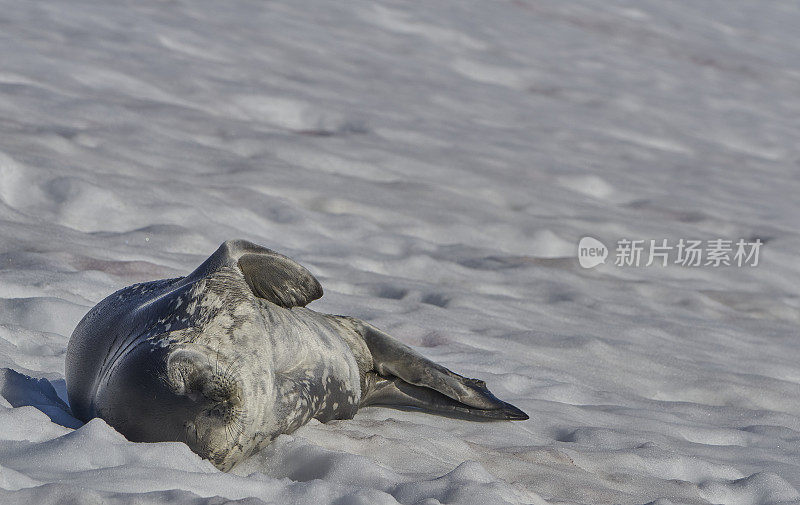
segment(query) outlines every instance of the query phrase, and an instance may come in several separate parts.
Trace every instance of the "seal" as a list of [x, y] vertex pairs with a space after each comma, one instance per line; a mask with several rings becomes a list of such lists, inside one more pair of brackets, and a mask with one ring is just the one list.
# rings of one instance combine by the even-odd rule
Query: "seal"
[[381, 405], [476, 420], [523, 420], [529, 417], [519, 409], [496, 398], [481, 380], [465, 378], [435, 363], [366, 322], [350, 317], [319, 313], [304, 307], [324, 293], [319, 283], [309, 271], [286, 256], [244, 240], [227, 241], [192, 273], [184, 277], [135, 284], [113, 293], [90, 310], [75, 328], [67, 349], [66, 376], [69, 401], [75, 416], [84, 421], [99, 416], [130, 440], [139, 442], [180, 441], [225, 472], [281, 434], [292, 432], [313, 418], [323, 421], [352, 418], [360, 406]]

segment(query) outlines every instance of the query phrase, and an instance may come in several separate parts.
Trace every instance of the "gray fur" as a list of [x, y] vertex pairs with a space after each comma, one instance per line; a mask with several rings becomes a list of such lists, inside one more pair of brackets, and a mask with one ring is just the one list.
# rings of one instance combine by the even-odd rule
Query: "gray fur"
[[438, 413], [477, 419], [528, 419], [520, 410], [495, 398], [481, 381], [464, 378], [432, 362], [368, 324], [353, 318], [322, 314], [303, 307], [322, 295], [322, 288], [310, 272], [287, 257], [242, 240], [226, 242], [196, 270], [186, 277], [148, 282], [124, 288], [98, 303], [77, 326], [68, 345], [66, 367], [68, 393], [73, 413], [84, 421], [100, 416], [132, 441], [181, 441], [225, 471], [274, 439], [278, 434], [291, 432], [313, 418], [323, 421], [352, 418], [360, 406], [374, 404], [423, 409]]

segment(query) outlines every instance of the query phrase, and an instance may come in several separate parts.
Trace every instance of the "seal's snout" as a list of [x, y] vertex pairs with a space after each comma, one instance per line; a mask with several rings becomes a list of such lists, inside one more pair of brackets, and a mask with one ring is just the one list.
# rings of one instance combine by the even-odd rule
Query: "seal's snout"
[[183, 418], [184, 436], [179, 439], [184, 441], [197, 453], [213, 462], [219, 467], [227, 466], [231, 451], [235, 452], [241, 443], [240, 438], [244, 434], [246, 415], [242, 382], [233, 368], [217, 361], [210, 361], [209, 356], [215, 356], [208, 349], [187, 347], [171, 351], [166, 360], [166, 381], [175, 396], [188, 402]]

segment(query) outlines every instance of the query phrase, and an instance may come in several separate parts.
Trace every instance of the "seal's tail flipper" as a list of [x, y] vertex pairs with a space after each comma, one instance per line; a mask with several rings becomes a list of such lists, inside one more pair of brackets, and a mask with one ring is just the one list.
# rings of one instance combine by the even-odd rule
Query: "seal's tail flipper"
[[506, 420], [527, 420], [529, 416], [516, 407], [493, 397], [497, 404], [497, 408], [487, 409], [471, 407], [467, 405], [428, 387], [413, 385], [397, 377], [386, 378], [371, 371], [367, 376], [368, 386], [368, 392], [361, 402], [361, 406], [384, 406], [401, 409], [414, 409], [456, 418], [479, 421]]
[[523, 411], [495, 397], [488, 389], [483, 381], [467, 378], [427, 359], [409, 347], [367, 323], [360, 322], [359, 330], [372, 355], [375, 372], [367, 376], [373, 383], [368, 385], [362, 405], [384, 405], [416, 408], [473, 419], [524, 420], [529, 418]]

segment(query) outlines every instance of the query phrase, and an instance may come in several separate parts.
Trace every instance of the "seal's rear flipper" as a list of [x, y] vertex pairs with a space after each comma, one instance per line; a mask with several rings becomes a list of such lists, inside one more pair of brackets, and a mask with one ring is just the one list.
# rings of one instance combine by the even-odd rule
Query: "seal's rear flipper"
[[356, 325], [372, 356], [375, 375], [373, 389], [368, 386], [363, 405], [376, 404], [414, 407], [434, 411], [438, 413], [452, 412], [467, 413], [470, 418], [526, 420], [528, 416], [517, 408], [496, 398], [488, 389], [483, 381], [464, 377], [424, 357], [409, 347], [367, 323], [351, 319]]
[[372, 372], [367, 375], [368, 394], [361, 401], [361, 406], [383, 406], [401, 409], [412, 409], [462, 419], [477, 421], [512, 420], [524, 420], [529, 419], [528, 415], [513, 405], [501, 401], [492, 396], [497, 403], [497, 408], [489, 409], [484, 409], [472, 407], [451, 398], [435, 390], [422, 386], [413, 385], [397, 377], [385, 378]]

